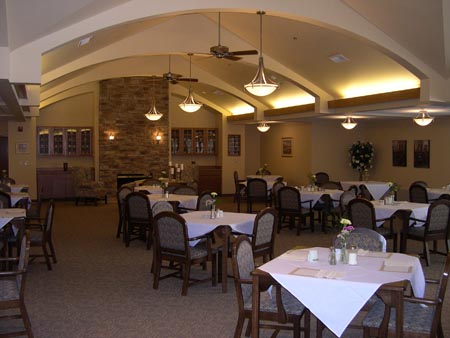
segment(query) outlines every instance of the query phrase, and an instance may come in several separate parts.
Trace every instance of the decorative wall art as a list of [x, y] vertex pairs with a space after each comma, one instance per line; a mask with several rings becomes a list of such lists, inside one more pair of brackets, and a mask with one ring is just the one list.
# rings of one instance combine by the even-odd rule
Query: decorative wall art
[[406, 167], [407, 165], [407, 141], [405, 140], [393, 140], [392, 143], [392, 164], [393, 166]]
[[285, 157], [291, 157], [293, 156], [292, 145], [292, 138], [290, 137], [285, 137], [287, 138], [282, 138], [282, 156]]
[[429, 168], [430, 166], [430, 140], [414, 140], [414, 167], [417, 168]]
[[240, 156], [241, 154], [241, 135], [228, 135], [228, 156]]

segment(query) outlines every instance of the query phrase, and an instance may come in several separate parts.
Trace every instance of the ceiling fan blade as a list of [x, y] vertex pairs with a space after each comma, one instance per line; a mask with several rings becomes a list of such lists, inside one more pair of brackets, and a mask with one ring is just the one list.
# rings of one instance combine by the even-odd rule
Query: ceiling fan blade
[[198, 82], [199, 80], [195, 78], [178, 78], [177, 81], [181, 81], [194, 82]]
[[222, 58], [233, 61], [237, 61], [242, 59], [243, 58], [239, 57], [233, 55], [227, 55]]
[[258, 53], [258, 51], [256, 50], [247, 50], [243, 51], [237, 51], [229, 52], [233, 55], [257, 55]]

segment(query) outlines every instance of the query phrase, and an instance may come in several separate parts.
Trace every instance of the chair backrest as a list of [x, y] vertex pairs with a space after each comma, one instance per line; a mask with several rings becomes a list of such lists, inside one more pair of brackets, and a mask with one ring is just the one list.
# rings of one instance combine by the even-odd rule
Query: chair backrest
[[352, 191], [354, 190], [347, 190], [342, 193], [340, 197], [340, 207], [342, 215], [345, 216], [348, 214], [348, 205], [350, 201], [356, 198], [356, 194]]
[[366, 185], [362, 184], [359, 187], [360, 192], [360, 196], [365, 199], [371, 201], [369, 200], [373, 200], [373, 197], [367, 188]]
[[127, 221], [136, 222], [143, 222], [152, 220], [152, 212], [149, 200], [146, 195], [140, 192], [131, 192], [126, 196], [125, 201], [125, 209], [126, 213]]
[[166, 201], [157, 201], [152, 207], [152, 213], [154, 218], [157, 214], [158, 214], [164, 211], [174, 212], [174, 210], [173, 206], [170, 202]]
[[203, 211], [210, 210], [211, 208], [211, 203], [213, 202], [207, 202], [209, 201], [213, 201], [213, 198], [210, 192], [206, 191], [204, 192], [202, 192], [198, 198], [197, 203], [197, 207], [195, 208], [199, 211]]
[[282, 210], [295, 211], [299, 211], [300, 209], [300, 203], [301, 199], [299, 190], [297, 188], [289, 186], [286, 186], [279, 189], [277, 198], [278, 198], [279, 209]]
[[8, 192], [12, 192], [11, 191], [10, 185], [9, 187], [8, 185], [4, 183], [0, 183], [0, 191]]
[[23, 198], [19, 199], [14, 206], [15, 208], [19, 208], [26, 209], [28, 208], [29, 200], [28, 196]]
[[330, 179], [328, 174], [324, 172], [318, 172], [315, 174], [316, 180], [317, 185], [321, 186], [324, 183], [329, 182]]
[[277, 218], [275, 208], [267, 207], [259, 212], [256, 217], [254, 223], [253, 230], [252, 243], [252, 247], [254, 251], [260, 250], [265, 248], [269, 249], [273, 251], [275, 232], [276, 220]]
[[47, 238], [51, 237], [52, 230], [53, 224], [54, 214], [55, 204], [53, 199], [51, 200], [50, 200], [48, 205], [47, 208], [45, 222], [44, 227], [44, 237], [47, 236]]
[[184, 195], [191, 195], [193, 196], [197, 195], [197, 191], [193, 187], [187, 186], [178, 186], [173, 192], [173, 194]]
[[[386, 252], [386, 239], [381, 234], [374, 230], [360, 227], [356, 227], [350, 234], [347, 241], [349, 247], [353, 246], [357, 246], [357, 248], [366, 250], [382, 252]], [[341, 242], [340, 238], [335, 238], [335, 247], [341, 247]]]
[[125, 200], [126, 196], [133, 192], [132, 188], [131, 187], [122, 185], [117, 192], [117, 201], [118, 205], [119, 217], [124, 217], [125, 215]]
[[352, 223], [353, 227], [363, 227], [371, 229], [376, 229], [375, 215], [375, 211], [373, 206], [371, 202], [365, 199], [361, 198], [355, 198], [349, 202], [348, 206], [348, 210], [349, 218]]
[[263, 170], [258, 170], [256, 173], [256, 175], [271, 175], [271, 172], [270, 171], [266, 169], [261, 169]]
[[436, 291], [436, 298], [437, 302], [436, 309], [434, 313], [433, 321], [432, 325], [431, 334], [430, 336], [432, 337], [436, 336], [436, 332], [438, 332], [438, 327], [441, 321], [441, 316], [443, 304], [445, 297], [448, 282], [448, 278], [450, 271], [450, 253], [447, 253], [447, 257], [444, 265], [442, 273], [440, 278], [438, 287]]
[[234, 171], [233, 176], [235, 185], [238, 185], [239, 184], [239, 180], [238, 173], [237, 171]]
[[276, 180], [278, 181], [275, 181], [272, 187], [272, 193], [273, 203], [276, 209], [277, 208], [279, 207], [278, 199], [277, 198], [279, 189], [287, 185], [282, 181]]
[[428, 209], [427, 218], [425, 225], [425, 235], [428, 235], [440, 233], [448, 233], [449, 229], [450, 217], [450, 201], [442, 199], [444, 200], [438, 200], [432, 203]]
[[154, 221], [154, 234], [155, 248], [160, 254], [165, 252], [175, 254], [189, 258], [190, 256], [190, 251], [188, 239], [186, 222], [181, 216], [173, 212], [164, 211], [155, 216]]
[[426, 188], [428, 187], [427, 183], [424, 181], [423, 181], [417, 180], [419, 181], [415, 181], [410, 184], [412, 185], [416, 184], [421, 185]]
[[409, 188], [409, 200], [410, 202], [423, 203], [428, 203], [428, 194], [425, 186], [421, 184], [412, 184]]
[[267, 183], [264, 179], [258, 178], [252, 178], [247, 180], [247, 197], [266, 197], [267, 195]]
[[356, 185], [352, 185], [346, 190], [351, 191], [355, 194], [356, 197], [358, 194], [358, 187]]
[[0, 200], [2, 203], [2, 208], [11, 208], [11, 199], [9, 195], [6, 192], [0, 191]]
[[252, 295], [252, 272], [255, 268], [252, 246], [247, 236], [243, 235], [239, 235], [233, 244], [232, 255], [232, 265], [233, 269], [236, 293], [240, 310], [243, 311], [244, 307], [244, 302], [250, 300]]
[[17, 284], [20, 294], [20, 298], [23, 299], [24, 298], [25, 286], [26, 279], [25, 276], [27, 269], [29, 260], [30, 250], [30, 232], [31, 231], [27, 230], [21, 240], [19, 258], [17, 269], [24, 272], [24, 274], [20, 274], [16, 275], [16, 280]]

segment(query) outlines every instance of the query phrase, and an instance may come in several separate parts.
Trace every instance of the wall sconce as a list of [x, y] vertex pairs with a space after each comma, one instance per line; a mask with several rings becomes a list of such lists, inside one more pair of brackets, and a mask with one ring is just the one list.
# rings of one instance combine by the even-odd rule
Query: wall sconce
[[158, 133], [155, 138], [157, 144], [159, 144], [162, 139], [162, 136]]
[[110, 133], [108, 138], [109, 138], [110, 141], [113, 141], [115, 138], [114, 134]]

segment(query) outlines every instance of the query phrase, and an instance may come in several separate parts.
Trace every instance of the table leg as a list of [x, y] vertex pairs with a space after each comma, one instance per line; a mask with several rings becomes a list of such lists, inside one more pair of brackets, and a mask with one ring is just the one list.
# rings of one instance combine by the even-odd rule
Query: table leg
[[222, 283], [222, 292], [227, 294], [227, 284], [228, 268], [227, 270], [228, 260], [229, 247], [230, 237], [230, 227], [224, 225], [216, 228], [215, 232], [216, 232], [223, 242], [222, 246], [221, 259], [219, 263], [219, 277], [218, 279], [219, 283]]

